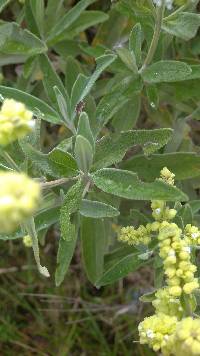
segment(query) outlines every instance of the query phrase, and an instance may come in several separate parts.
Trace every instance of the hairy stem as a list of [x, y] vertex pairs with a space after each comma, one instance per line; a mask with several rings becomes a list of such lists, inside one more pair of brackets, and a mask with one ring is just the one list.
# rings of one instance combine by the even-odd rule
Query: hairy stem
[[159, 38], [160, 36], [162, 23], [164, 12], [165, 7], [165, 3], [164, 0], [162, 0], [162, 2], [161, 6], [157, 7], [155, 25], [154, 32], [150, 47], [149, 48], [146, 58], [143, 64], [143, 65], [139, 71], [139, 73], [142, 73], [145, 69], [151, 62], [153, 58], [158, 45]]
[[78, 174], [78, 176], [67, 178], [63, 178], [52, 181], [46, 182], [41, 183], [41, 187], [43, 190], [46, 189], [50, 189], [55, 187], [58, 186], [62, 185], [70, 181], [76, 180], [79, 179], [80, 176]]

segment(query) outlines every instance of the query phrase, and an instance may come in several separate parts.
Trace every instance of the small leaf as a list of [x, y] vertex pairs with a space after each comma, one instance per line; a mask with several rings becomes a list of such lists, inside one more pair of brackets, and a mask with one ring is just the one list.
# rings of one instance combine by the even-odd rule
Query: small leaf
[[82, 200], [81, 206], [80, 209], [80, 214], [83, 216], [97, 219], [102, 218], [115, 217], [119, 215], [120, 214], [118, 210], [110, 205], [98, 201], [86, 200]]
[[47, 175], [48, 175], [59, 178], [59, 172], [53, 170], [53, 165], [51, 166], [48, 161], [48, 155], [41, 152], [37, 150], [28, 143], [27, 144], [26, 139], [24, 139], [19, 141], [19, 143], [26, 158], [28, 158], [33, 165], [33, 166], [37, 167], [40, 171]]
[[178, 201], [184, 201], [188, 200], [187, 196], [181, 191], [177, 188], [169, 185], [159, 180], [151, 183], [145, 183], [139, 180], [137, 174], [132, 172], [109, 168], [105, 168], [96, 172], [92, 176], [95, 185], [100, 189], [107, 193], [115, 195], [123, 198], [135, 200], [155, 200]]
[[138, 258], [139, 253], [133, 253], [126, 256], [121, 259], [119, 259], [110, 267], [108, 269], [104, 271], [103, 276], [97, 281], [96, 286], [98, 287], [113, 283], [122, 278], [126, 277], [129, 273], [133, 272], [142, 266], [147, 264], [151, 262], [151, 258], [149, 261], [143, 261]]
[[80, 135], [79, 134], [76, 138], [75, 148], [74, 151], [76, 159], [79, 169], [85, 173], [86, 173], [89, 171], [93, 161], [93, 150], [91, 145], [87, 139]]
[[58, 266], [57, 266], [55, 278], [57, 287], [63, 282], [65, 274], [66, 274], [73, 255], [76, 244], [77, 236], [78, 231], [76, 231], [75, 224], [71, 222], [72, 216], [79, 208], [81, 201], [83, 191], [84, 187], [81, 181], [78, 181], [75, 185], [71, 187], [67, 194], [66, 194], [63, 206], [61, 209], [60, 215], [61, 237], [59, 242], [59, 246], [57, 258], [57, 262]]
[[71, 97], [70, 104], [73, 115], [72, 117], [73, 119], [76, 115], [76, 110], [77, 106], [83, 99], [83, 93], [88, 82], [88, 77], [87, 77], [81, 73], [80, 73], [77, 78], [73, 85], [71, 93]]
[[103, 220], [95, 220], [88, 218], [81, 218], [81, 230], [82, 252], [84, 264], [88, 278], [94, 285], [99, 278], [100, 278], [103, 272], [104, 256], [106, 244], [106, 233]]
[[18, 24], [13, 22], [9, 22], [4, 24], [0, 26], [0, 51], [7, 54], [17, 54], [31, 56], [41, 53], [46, 52], [47, 48], [44, 42], [27, 30], [22, 29]]
[[136, 74], [138, 73], [138, 69], [137, 67], [135, 58], [133, 53], [132, 53], [126, 48], [119, 47], [121, 48], [117, 48], [116, 51], [118, 55], [121, 60], [129, 70]]
[[144, 302], [148, 302], [148, 303], [153, 301], [155, 298], [156, 291], [152, 291], [154, 292], [147, 293], [143, 295], [139, 298], [140, 300], [140, 301]]
[[159, 97], [157, 87], [154, 85], [149, 86], [149, 84], [146, 88], [147, 96], [149, 103], [150, 107], [155, 110], [158, 108], [159, 104]]
[[107, 54], [109, 55], [104, 55], [96, 59], [96, 64], [97, 64], [96, 68], [94, 72], [91, 76], [90, 78], [85, 77], [84, 75], [80, 74], [75, 83], [72, 89], [71, 100], [71, 106], [72, 114], [76, 115], [76, 112], [75, 112], [77, 104], [85, 98], [89, 93], [96, 81], [104, 70], [115, 60], [116, 56], [112, 54]]
[[91, 11], [83, 11], [79, 18], [66, 30], [61, 34], [54, 40], [49, 43], [51, 44], [59, 41], [64, 41], [68, 39], [71, 39], [77, 36], [82, 32], [83, 32], [89, 28], [103, 22], [108, 20], [109, 19], [108, 14], [105, 13], [101, 11], [89, 10]]
[[51, 166], [54, 172], [55, 170], [59, 176], [60, 174], [60, 177], [65, 177], [69, 176], [76, 175], [78, 171], [78, 168], [75, 160], [72, 155], [67, 152], [63, 152], [63, 151], [56, 148], [55, 148], [48, 154], [48, 158], [50, 166], [50, 168]]
[[88, 115], [84, 112], [82, 112], [79, 118], [78, 126], [77, 130], [77, 134], [80, 135], [81, 135], [88, 140], [88, 141], [91, 145], [94, 152], [95, 144], [94, 139], [90, 126]]
[[52, 29], [47, 40], [48, 42], [52, 42], [55, 43], [58, 39], [59, 41], [59, 36], [72, 25], [74, 21], [78, 19], [83, 11], [91, 4], [97, 0], [81, 0], [74, 6], [63, 16], [61, 18]]
[[130, 34], [129, 41], [129, 50], [133, 53], [136, 60], [137, 65], [140, 65], [141, 63], [141, 57], [142, 37], [143, 37], [141, 25], [140, 23], [137, 23], [133, 28]]
[[17, 101], [24, 103], [36, 116], [40, 116], [43, 120], [50, 122], [54, 124], [58, 124], [62, 123], [57, 112], [51, 108], [48, 104], [41, 100], [33, 96], [22, 91], [17, 89], [4, 86], [0, 86], [0, 93], [2, 97], [7, 98], [12, 98], [16, 100]]
[[65, 89], [63, 84], [60, 78], [56, 72], [47, 55], [40, 55], [39, 58], [39, 62], [41, 70], [43, 74], [43, 83], [46, 93], [48, 97], [56, 108], [58, 108], [54, 87], [56, 86], [62, 94], [66, 101], [67, 101], [67, 97]]
[[147, 68], [146, 68], [142, 74], [143, 79], [145, 82], [152, 83], [171, 82], [175, 82], [185, 80], [192, 72], [192, 68], [191, 70], [190, 66], [183, 62], [170, 60], [166, 61], [162, 61], [156, 62], [151, 65]]
[[44, 14], [44, 0], [30, 0], [25, 2], [25, 14], [26, 22], [30, 31], [36, 35], [36, 36], [41, 37], [43, 34]]
[[54, 85], [54, 90], [58, 107], [59, 110], [67, 127], [74, 133], [75, 131], [74, 125], [71, 122], [71, 115], [70, 100], [68, 94], [66, 93], [65, 97], [63, 96], [61, 92], [56, 85], [55, 87]]
[[197, 33], [198, 29], [200, 25], [200, 15], [196, 13], [182, 12], [178, 12], [177, 15], [170, 19], [165, 19], [167, 20], [163, 22], [162, 28], [167, 32], [173, 35], [183, 39], [187, 41], [188, 40], [192, 39]]

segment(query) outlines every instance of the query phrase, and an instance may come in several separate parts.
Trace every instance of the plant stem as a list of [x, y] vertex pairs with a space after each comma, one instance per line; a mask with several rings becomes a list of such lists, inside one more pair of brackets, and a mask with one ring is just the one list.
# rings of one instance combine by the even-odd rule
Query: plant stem
[[156, 51], [160, 35], [163, 17], [164, 14], [165, 4], [164, 0], [162, 0], [162, 2], [161, 6], [157, 7], [155, 25], [154, 32], [150, 47], [149, 48], [146, 58], [143, 64], [143, 65], [139, 71], [139, 73], [142, 73], [145, 69], [151, 62], [154, 56], [155, 52]]
[[0, 154], [6, 161], [10, 166], [10, 167], [18, 172], [20, 172], [20, 168], [18, 166], [12, 158], [6, 151], [2, 150], [1, 149]]
[[78, 174], [78, 176], [67, 178], [63, 178], [52, 181], [41, 183], [41, 187], [43, 190], [46, 189], [50, 189], [57, 186], [62, 185], [70, 181], [76, 180], [80, 177]]

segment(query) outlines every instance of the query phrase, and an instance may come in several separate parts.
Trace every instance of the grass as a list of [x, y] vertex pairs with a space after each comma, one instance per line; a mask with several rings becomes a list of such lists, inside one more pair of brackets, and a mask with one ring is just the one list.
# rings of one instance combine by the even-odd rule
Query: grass
[[20, 241], [1, 243], [0, 282], [0, 305], [1, 309], [0, 322], [0, 346], [1, 354], [8, 356], [16, 354], [25, 355], [66, 356], [64, 355], [76, 356], [80, 355], [85, 356], [113, 356], [152, 355], [152, 353], [135, 342], [138, 338], [137, 331], [137, 325], [143, 314], [149, 312], [139, 301], [139, 295], [149, 289], [148, 280], [152, 278], [151, 273], [147, 268], [133, 274], [122, 282], [97, 290], [88, 282], [79, 262], [79, 251], [77, 250], [76, 256], [64, 284], [57, 289], [54, 284], [53, 273], [55, 262], [54, 250], [52, 242], [48, 240], [43, 252], [51, 271], [51, 279], [45, 279], [39, 276], [35, 268], [31, 250], [25, 248]]

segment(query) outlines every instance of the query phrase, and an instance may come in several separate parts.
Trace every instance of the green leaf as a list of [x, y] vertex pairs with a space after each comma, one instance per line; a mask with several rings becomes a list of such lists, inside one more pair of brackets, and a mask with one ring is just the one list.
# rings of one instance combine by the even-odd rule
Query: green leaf
[[31, 56], [48, 51], [44, 42], [27, 30], [22, 29], [17, 23], [10, 22], [0, 26], [0, 51], [7, 54], [15, 54]]
[[115, 217], [119, 215], [120, 214], [118, 210], [110, 205], [98, 201], [86, 200], [82, 200], [81, 206], [80, 209], [80, 214], [83, 216], [92, 218], [97, 219], [102, 218]]
[[27, 144], [26, 139], [22, 139], [24, 140], [20, 140], [20, 146], [22, 149], [25, 156], [26, 157], [30, 160], [35, 167], [36, 167], [42, 172], [47, 175], [48, 175], [59, 178], [59, 173], [60, 175], [59, 169], [54, 170], [53, 163], [51, 166], [48, 159], [48, 155], [41, 152], [37, 150], [28, 143]]
[[199, 212], [200, 208], [200, 200], [192, 200], [194, 201], [190, 201], [189, 203], [192, 210], [192, 213], [195, 214]]
[[96, 111], [96, 131], [98, 134], [101, 130], [103, 126], [105, 126], [114, 115], [119, 112], [120, 109], [124, 110], [124, 108], [129, 100], [129, 98], [123, 94], [119, 95], [119, 92], [113, 92], [102, 97], [102, 98], [99, 102]]
[[139, 180], [137, 174], [132, 172], [109, 168], [104, 169], [100, 170], [93, 174], [92, 177], [94, 184], [100, 189], [107, 193], [115, 195], [123, 198], [135, 200], [154, 200], [177, 201], [184, 201], [188, 200], [187, 196], [181, 191], [177, 188], [169, 185], [159, 180], [157, 180], [151, 183], [145, 183]]
[[186, 205], [183, 205], [181, 209], [178, 210], [178, 216], [180, 216], [183, 222], [183, 226], [186, 226], [188, 224], [192, 224], [193, 220], [193, 215], [192, 210], [189, 204], [184, 204]]
[[142, 155], [138, 155], [126, 161], [121, 164], [121, 168], [131, 171], [137, 172], [140, 178], [146, 181], [151, 181], [160, 176], [160, 172], [162, 168], [166, 166], [167, 168], [175, 174], [177, 180], [182, 180], [189, 179], [200, 176], [200, 157], [195, 153], [191, 152], [175, 152], [177, 153], [161, 154], [156, 154], [152, 155], [150, 159]]
[[[192, 71], [190, 75], [186, 78], [185, 79], [185, 80], [189, 80], [198, 79], [200, 78], [200, 65], [191, 65], [190, 67]], [[181, 82], [182, 88], [183, 90], [183, 85]]]
[[74, 151], [76, 159], [79, 169], [85, 173], [86, 173], [89, 171], [93, 161], [93, 150], [91, 145], [87, 139], [80, 135], [79, 134], [76, 138], [75, 148]]
[[137, 23], [133, 28], [130, 34], [129, 41], [129, 49], [134, 55], [137, 65], [140, 65], [141, 63], [141, 58], [142, 52], [141, 54], [142, 41], [142, 37], [143, 37], [141, 25], [140, 23]]
[[88, 77], [87, 77], [81, 73], [80, 73], [75, 81], [71, 91], [71, 98], [70, 102], [71, 110], [73, 114], [72, 118], [73, 120], [76, 115], [76, 110], [77, 106], [83, 99], [83, 93], [88, 82]]
[[138, 257], [140, 253], [132, 253], [122, 258], [117, 260], [113, 265], [106, 270], [104, 272], [102, 277], [97, 281], [96, 286], [98, 287], [113, 283], [122, 278], [126, 277], [129, 273], [133, 272], [142, 266], [147, 264], [151, 262], [151, 260], [145, 261], [143, 261]]
[[63, 96], [66, 101], [67, 101], [67, 97], [65, 89], [63, 84], [60, 78], [56, 72], [47, 55], [41, 55], [39, 57], [39, 62], [41, 70], [43, 74], [43, 84], [47, 95], [50, 100], [54, 106], [58, 109], [58, 107], [55, 93], [54, 88], [55, 86], [59, 89]]
[[94, 285], [99, 278], [100, 278], [103, 272], [104, 257], [106, 242], [106, 233], [103, 220], [96, 220], [88, 218], [81, 218], [81, 230], [82, 252], [84, 264], [88, 278]]
[[115, 163], [120, 162], [123, 158], [127, 150], [133, 146], [137, 144], [142, 146], [145, 154], [151, 154], [156, 151], [162, 147], [171, 139], [174, 130], [168, 129], [156, 129], [154, 130], [139, 130], [123, 132], [119, 134], [115, 135], [105, 136], [96, 144], [96, 153], [95, 153], [93, 169], [94, 170], [110, 166]]
[[48, 104], [41, 100], [35, 97], [20, 90], [14, 88], [10, 88], [5, 86], [0, 86], [0, 94], [5, 98], [12, 98], [18, 101], [23, 103], [37, 116], [39, 116], [44, 120], [54, 124], [59, 124], [62, 122], [59, 117], [59, 114], [48, 105]]
[[104, 70], [115, 60], [116, 56], [111, 54], [107, 54], [109, 55], [104, 55], [96, 59], [96, 68], [93, 74], [92, 74], [90, 78], [85, 77], [84, 75], [80, 74], [75, 83], [72, 89], [71, 100], [71, 106], [72, 114], [73, 112], [75, 117], [76, 113], [77, 112], [75, 112], [77, 104], [85, 98], [89, 93], [96, 81]]
[[61, 178], [62, 176], [66, 177], [69, 176], [76, 175], [78, 171], [78, 168], [75, 160], [72, 155], [67, 152], [63, 152], [63, 151], [56, 148], [55, 147], [48, 155], [49, 163], [53, 170], [57, 172], [58, 176], [59, 174]]
[[78, 19], [83, 11], [91, 4], [97, 0], [81, 0], [74, 6], [63, 16], [60, 19], [52, 29], [49, 34], [47, 41], [51, 43], [51, 42], [56, 43], [54, 42], [59, 41], [60, 37], [64, 31], [65, 31]]
[[91, 27], [108, 20], [108, 18], [109, 18], [107, 14], [101, 11], [95, 11], [89, 10], [91, 11], [86, 11], [82, 12], [82, 13], [76, 21], [75, 20], [71, 26], [61, 34], [51, 41], [50, 40], [50, 44], [52, 44], [69, 39], [71, 39], [77, 36], [82, 32]]
[[141, 105], [141, 95], [139, 94], [140, 95], [135, 95], [124, 104], [117, 112], [114, 116], [112, 122], [112, 124], [117, 132], [126, 131], [131, 129], [135, 126], [140, 113]]
[[74, 134], [76, 130], [74, 126], [70, 119], [71, 119], [71, 113], [70, 102], [68, 94], [66, 92], [65, 98], [60, 91], [57, 86], [54, 86], [54, 90], [58, 107], [59, 110], [63, 118], [63, 120], [66, 124], [66, 125]]
[[91, 145], [94, 152], [95, 147], [95, 143], [94, 139], [90, 126], [88, 115], [84, 112], [82, 112], [79, 118], [78, 126], [77, 131], [77, 135], [81, 135], [88, 140], [88, 141]]
[[46, 174], [57, 178], [73, 176], [77, 175], [78, 169], [76, 162], [72, 155], [57, 148], [53, 149], [49, 154], [45, 154], [37, 150], [28, 143], [27, 144], [26, 139], [20, 140], [20, 145], [25, 155], [32, 163], [35, 166], [42, 172]]
[[149, 87], [149, 84], [146, 88], [147, 97], [149, 102], [150, 107], [155, 110], [158, 108], [159, 104], [159, 99], [158, 90], [156, 86], [157, 85], [150, 85]]
[[0, 0], [0, 12], [2, 12], [4, 8], [8, 5], [11, 0]]
[[137, 67], [135, 58], [133, 53], [131, 53], [127, 48], [119, 47], [121, 48], [117, 48], [116, 51], [118, 55], [121, 60], [129, 70], [136, 74], [138, 73], [138, 69]]
[[81, 181], [79, 181], [73, 186], [69, 190], [65, 197], [64, 203], [61, 209], [60, 215], [61, 237], [59, 242], [59, 246], [57, 258], [57, 267], [55, 276], [56, 286], [59, 286], [63, 281], [66, 274], [74, 252], [76, 244], [77, 236], [78, 231], [77, 231], [75, 226], [73, 222], [71, 222], [73, 217], [74, 213], [76, 213], [79, 208], [81, 201], [83, 191], [84, 187]]
[[156, 62], [151, 65], [144, 70], [142, 74], [143, 80], [146, 82], [150, 83], [171, 82], [175, 82], [185, 80], [192, 72], [192, 68], [191, 70], [190, 66], [183, 62], [171, 60], [166, 61], [162, 61]]
[[198, 29], [200, 25], [200, 15], [196, 13], [182, 12], [180, 12], [175, 16], [170, 19], [166, 19], [166, 21], [163, 21], [162, 29], [171, 34], [180, 38], [187, 41], [188, 40], [192, 39], [197, 33]]
[[[76, 59], [71, 56], [68, 56], [66, 60], [66, 64], [65, 81], [65, 86], [67, 89], [68, 94], [71, 95], [71, 92], [73, 85], [75, 82], [79, 74], [83, 72], [82, 71], [80, 63]], [[67, 44], [66, 47], [68, 47]]]
[[144, 302], [148, 302], [148, 303], [153, 301], [154, 299], [155, 301], [155, 295], [156, 291], [155, 290], [149, 293], [147, 293], [143, 295], [139, 298], [140, 300], [140, 301]]
[[43, 35], [44, 14], [44, 0], [29, 0], [25, 2], [25, 16], [28, 27], [32, 33], [39, 37]]

